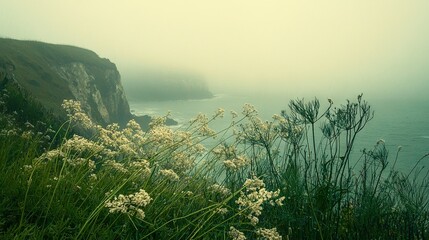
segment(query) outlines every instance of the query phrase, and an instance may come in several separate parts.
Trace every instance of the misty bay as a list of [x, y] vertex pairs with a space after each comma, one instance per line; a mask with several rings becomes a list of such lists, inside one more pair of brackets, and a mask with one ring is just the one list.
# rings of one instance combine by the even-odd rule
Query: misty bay
[[[388, 159], [391, 165], [394, 160], [399, 146], [401, 148], [396, 166], [401, 171], [408, 172], [415, 164], [419, 159], [429, 152], [429, 111], [427, 102], [422, 100], [393, 100], [367, 99], [372, 109], [375, 113], [374, 117], [357, 137], [353, 152], [353, 158], [357, 160], [361, 155], [362, 149], [371, 149], [380, 138], [385, 141], [389, 155]], [[199, 113], [203, 113], [211, 117], [218, 108], [225, 108], [225, 117], [212, 122], [209, 126], [217, 131], [224, 129], [231, 123], [231, 116], [230, 111], [235, 111], [240, 113], [244, 104], [249, 103], [255, 106], [262, 120], [271, 121], [274, 114], [278, 114], [283, 110], [289, 111], [288, 104], [291, 99], [286, 96], [278, 96], [259, 94], [217, 94], [214, 98], [198, 100], [184, 100], [152, 102], [130, 101], [130, 107], [132, 112], [137, 115], [149, 114], [147, 115], [161, 116], [170, 112], [172, 118], [179, 122], [179, 127], [186, 124]], [[327, 98], [319, 98], [321, 105], [321, 111], [328, 106], [328, 102]], [[334, 106], [339, 106], [346, 103], [346, 99], [334, 99]], [[426, 158], [418, 166], [429, 167], [429, 162]], [[350, 100], [354, 100], [354, 96], [350, 96]], [[305, 100], [310, 100], [313, 98], [305, 98]]]

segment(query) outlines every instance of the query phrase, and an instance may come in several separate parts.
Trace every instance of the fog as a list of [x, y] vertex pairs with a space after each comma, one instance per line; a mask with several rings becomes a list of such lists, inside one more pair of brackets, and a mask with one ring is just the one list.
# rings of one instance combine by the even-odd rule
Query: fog
[[66, 1], [44, 0], [7, 0], [1, 2], [0, 25], [0, 36], [5, 37], [79, 46], [90, 49], [117, 64], [125, 82], [143, 69], [165, 69], [188, 72], [204, 77], [213, 92], [281, 93], [296, 96], [353, 96], [362, 92], [373, 98], [423, 98], [429, 89], [429, 13], [429, 1], [403, 0], [380, 1], [368, 0], [353, 1], [335, 0], [292, 1], [282, 0], [277, 1], [221, 0], [212, 1], [196, 0], [151, 0], [137, 1], [82, 0]]

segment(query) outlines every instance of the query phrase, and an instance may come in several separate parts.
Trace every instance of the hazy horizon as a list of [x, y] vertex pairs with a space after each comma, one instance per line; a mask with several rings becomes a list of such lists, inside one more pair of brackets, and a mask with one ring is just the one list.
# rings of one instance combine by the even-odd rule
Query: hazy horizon
[[185, 1], [105, 1], [60, 1], [46, 0], [36, 1], [3, 1], [0, 19], [0, 36], [25, 40], [34, 40], [52, 43], [72, 45], [93, 50], [102, 57], [108, 58], [118, 66], [124, 83], [143, 69], [162, 69], [185, 72], [200, 76], [206, 80], [213, 92], [284, 93], [292, 96], [347, 96], [351, 98], [361, 92], [372, 98], [426, 98], [429, 87], [429, 29], [426, 25], [429, 21], [429, 1], [398, 1], [380, 2], [365, 0], [352, 2], [336, 0], [322, 1], [228, 1], [224, 0], [212, 1], [191, 0]]

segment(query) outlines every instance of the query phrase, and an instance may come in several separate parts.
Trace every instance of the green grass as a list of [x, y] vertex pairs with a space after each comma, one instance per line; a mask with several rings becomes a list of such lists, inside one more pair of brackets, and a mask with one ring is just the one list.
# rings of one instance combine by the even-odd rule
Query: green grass
[[[321, 111], [317, 99], [307, 102], [300, 100], [291, 101], [290, 110], [267, 121], [261, 120], [250, 105], [245, 106], [241, 115], [232, 119], [230, 126], [216, 134], [207, 127], [224, 113], [220, 109], [212, 116], [199, 115], [184, 129], [172, 130], [164, 125], [165, 118], [155, 119], [148, 131], [142, 131], [134, 121], [121, 130], [116, 124], [104, 128], [84, 119], [77, 107], [67, 109], [74, 114], [60, 129], [67, 132], [74, 127], [85, 128], [93, 135], [87, 138], [65, 134], [56, 135], [60, 143], [43, 151], [39, 147], [41, 136], [25, 137], [21, 133], [0, 135], [0, 237], [22, 239], [229, 239], [240, 232], [249, 239], [275, 239], [277, 233], [285, 239], [428, 239], [429, 213], [428, 172], [420, 167], [419, 160], [411, 173], [400, 173], [393, 167], [399, 155], [389, 156], [382, 140], [364, 152], [359, 159], [351, 159], [354, 142], [373, 115], [370, 106], [359, 96], [357, 100], [334, 108], [333, 104]], [[216, 143], [207, 144], [205, 140], [216, 136]], [[319, 135], [316, 126], [322, 126]]]

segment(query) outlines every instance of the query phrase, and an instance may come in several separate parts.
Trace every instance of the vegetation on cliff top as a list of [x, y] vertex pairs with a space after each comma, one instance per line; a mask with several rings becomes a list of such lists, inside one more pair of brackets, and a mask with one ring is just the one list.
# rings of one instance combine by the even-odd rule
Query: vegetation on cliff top
[[[89, 50], [71, 46], [51, 44], [33, 41], [24, 41], [0, 38], [0, 70], [8, 72], [17, 82], [46, 108], [50, 110], [59, 117], [63, 112], [61, 105], [63, 99], [73, 99], [82, 98], [81, 101], [85, 100], [84, 104], [88, 114], [95, 120], [100, 123], [107, 124], [105, 113], [101, 113], [106, 108], [109, 118], [117, 122], [127, 122], [131, 117], [128, 104], [122, 92], [122, 96], [118, 96], [116, 84], [120, 84], [119, 79], [119, 74], [115, 65], [107, 59], [100, 58], [97, 54]], [[82, 73], [77, 71], [73, 64], [80, 64], [83, 68]], [[75, 90], [74, 88], [82, 87], [83, 83], [86, 89], [81, 89]], [[103, 103], [105, 106], [98, 106]], [[93, 99], [97, 97], [102, 99]], [[114, 98], [111, 101], [109, 97]]]
[[[33, 132], [34, 124], [27, 122], [17, 130], [18, 124], [13, 124], [0, 131], [0, 236], [5, 238], [34, 239], [275, 239], [423, 239], [428, 238], [429, 212], [429, 183], [427, 170], [417, 167], [407, 174], [395, 171], [395, 164], [400, 152], [389, 156], [382, 139], [369, 149], [363, 151], [360, 159], [350, 159], [354, 143], [360, 132], [373, 117], [370, 106], [359, 96], [357, 100], [335, 107], [332, 102], [323, 111], [317, 99], [310, 101], [294, 100], [289, 103], [290, 109], [268, 120], [261, 120], [252, 105], [245, 105], [241, 114], [230, 112], [231, 124], [228, 128], [216, 133], [208, 125], [227, 114], [220, 108], [211, 116], [199, 114], [183, 128], [174, 130], [164, 125], [165, 117], [154, 119], [146, 132], [132, 120], [123, 130], [115, 123], [105, 128], [93, 123], [81, 110], [79, 102], [69, 100], [62, 103], [70, 117], [61, 128], [67, 131], [77, 126], [92, 134], [88, 139], [78, 135], [52, 135]], [[1, 122], [16, 122], [10, 114], [1, 114]], [[0, 110], [5, 111], [8, 92], [3, 92]], [[60, 143], [40, 150], [40, 144], [56, 140]], [[322, 134], [316, 133], [318, 125]]]

